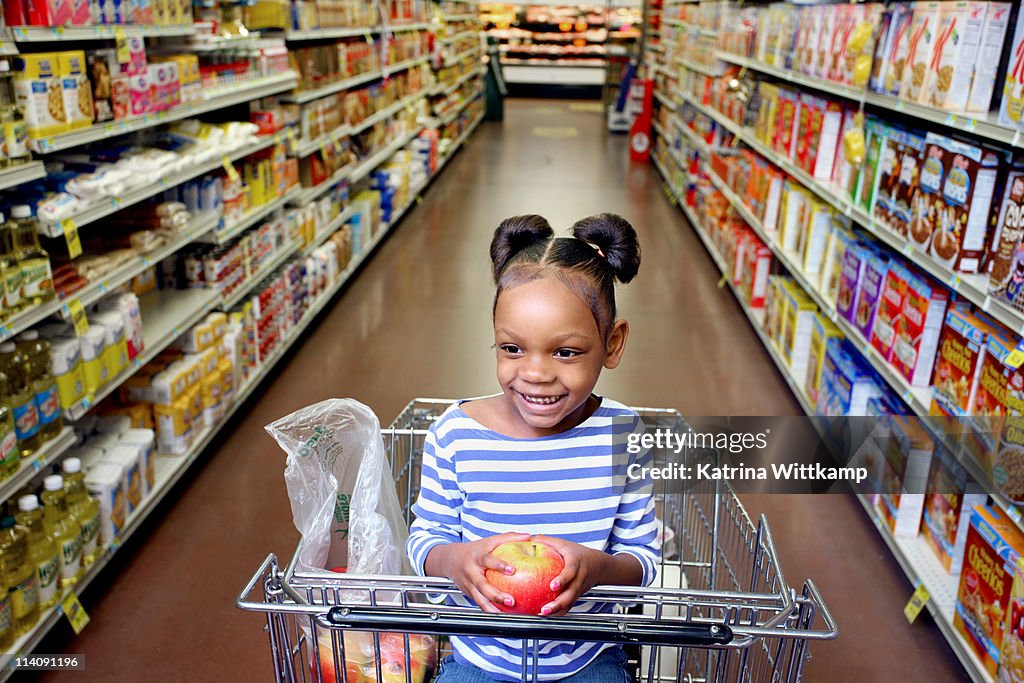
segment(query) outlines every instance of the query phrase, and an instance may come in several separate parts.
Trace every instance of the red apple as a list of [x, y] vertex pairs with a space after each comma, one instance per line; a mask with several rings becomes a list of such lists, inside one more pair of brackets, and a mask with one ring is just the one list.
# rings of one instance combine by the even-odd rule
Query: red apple
[[511, 575], [489, 569], [485, 573], [486, 580], [499, 590], [512, 596], [516, 603], [510, 608], [499, 604], [495, 605], [503, 612], [519, 614], [538, 615], [544, 606], [555, 599], [559, 593], [550, 589], [550, 584], [564, 569], [564, 561], [561, 555], [552, 547], [539, 541], [531, 540], [504, 543], [493, 550], [491, 554], [514, 567], [516, 572]]

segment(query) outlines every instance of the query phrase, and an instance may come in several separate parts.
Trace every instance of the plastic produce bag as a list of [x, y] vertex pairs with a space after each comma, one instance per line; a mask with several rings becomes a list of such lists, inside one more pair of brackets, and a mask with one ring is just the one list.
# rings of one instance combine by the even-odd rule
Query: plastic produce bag
[[369, 408], [352, 399], [330, 399], [301, 409], [268, 425], [266, 429], [287, 454], [285, 477], [295, 524], [304, 540], [298, 563], [299, 569], [309, 571], [344, 567], [352, 574], [412, 574], [404, 549], [408, 534], [386, 456], [378, 419]]

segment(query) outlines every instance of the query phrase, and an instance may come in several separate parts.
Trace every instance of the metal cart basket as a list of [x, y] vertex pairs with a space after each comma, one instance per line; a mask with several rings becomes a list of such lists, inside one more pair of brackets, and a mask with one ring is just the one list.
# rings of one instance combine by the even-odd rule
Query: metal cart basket
[[[542, 640], [624, 643], [632, 674], [639, 683], [727, 681], [801, 681], [809, 641], [834, 639], [839, 631], [814, 583], [808, 579], [799, 591], [789, 587], [781, 568], [767, 520], [762, 516], [755, 526], [727, 482], [709, 481], [683, 488], [678, 482], [656, 480], [655, 500], [662, 538], [662, 557], [657, 581], [650, 588], [597, 586], [587, 598], [616, 604], [616, 613], [536, 617], [491, 614], [438, 602], [438, 597], [460, 592], [449, 580], [408, 576], [359, 576], [326, 572], [304, 573], [295, 569], [298, 552], [283, 570], [270, 554], [238, 596], [238, 608], [265, 613], [276, 680], [322, 683], [422, 683], [428, 675], [409, 655], [423, 642], [435, 643], [437, 659], [451, 651], [445, 636], [489, 636], [522, 640], [521, 681], [536, 681], [536, 657]], [[407, 523], [418, 492], [423, 441], [430, 425], [452, 404], [449, 400], [415, 399], [383, 433], [392, 470]], [[373, 671], [354, 671], [346, 665], [346, 647], [352, 648], [353, 637], [371, 639], [377, 655]], [[690, 427], [675, 410], [636, 408], [650, 431], [661, 428], [683, 433]], [[709, 453], [690, 449], [678, 453], [655, 450], [654, 464], [694, 465]], [[381, 661], [382, 648], [396, 652], [405, 662]], [[262, 599], [248, 599], [262, 585]], [[431, 634], [435, 641], [411, 634]]]

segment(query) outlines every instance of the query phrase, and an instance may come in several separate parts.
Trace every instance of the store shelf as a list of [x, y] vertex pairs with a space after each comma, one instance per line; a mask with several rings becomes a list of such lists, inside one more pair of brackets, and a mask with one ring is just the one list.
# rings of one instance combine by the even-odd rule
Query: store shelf
[[220, 298], [216, 290], [195, 288], [183, 290], [159, 290], [140, 297], [140, 303], [144, 342], [143, 351], [132, 360], [124, 370], [101, 387], [94, 393], [64, 411], [64, 418], [72, 422], [80, 420], [96, 405], [119, 388], [122, 384], [218, 305]]
[[289, 71], [281, 74], [205, 90], [203, 101], [179, 105], [169, 110], [111, 122], [103, 123], [42, 138], [29, 138], [29, 146], [34, 152], [45, 154], [60, 151], [199, 115], [208, 112], [222, 109], [293, 89], [297, 82], [293, 72]]
[[431, 95], [449, 95], [459, 89], [463, 83], [485, 73], [484, 69], [475, 69], [460, 77], [452, 83], [447, 85], [442, 83], [437, 84]]
[[858, 499], [901, 568], [913, 586], [923, 584], [928, 591], [930, 596], [925, 606], [972, 681], [976, 683], [994, 683], [993, 679], [984, 668], [973, 649], [953, 627], [953, 616], [955, 608], [959, 576], [947, 574], [924, 539], [919, 536], [912, 538], [896, 538], [882, 522], [868, 497], [858, 494]]
[[14, 41], [20, 43], [41, 42], [111, 40], [115, 39], [121, 30], [128, 37], [176, 37], [193, 35], [197, 32], [192, 24], [174, 25], [145, 25], [124, 24], [120, 25], [65, 26], [55, 27], [17, 26], [9, 27]]
[[665, 95], [658, 90], [655, 90], [654, 93], [655, 98], [663, 105], [669, 108], [673, 111], [677, 110], [678, 105]]
[[[106, 197], [95, 201], [85, 208], [80, 210], [70, 217], [79, 228], [130, 206], [161, 194], [168, 189], [174, 187], [222, 167], [222, 157], [226, 157], [233, 162], [263, 150], [275, 144], [275, 136], [267, 136], [256, 141], [184, 170], [169, 174], [157, 182], [131, 189], [123, 195], [115, 197]], [[59, 223], [49, 223], [39, 222], [39, 233], [45, 236], [54, 238], [63, 237], [63, 232]]]
[[474, 94], [456, 106], [452, 112], [444, 115], [440, 119], [442, 125], [446, 126], [450, 125], [456, 121], [461, 113], [473, 102], [480, 98], [483, 94], [483, 89], [481, 88], [474, 92]]
[[298, 147], [295, 151], [295, 156], [302, 158], [310, 155], [325, 146], [344, 137], [354, 135], [388, 118], [429, 93], [425, 90], [421, 90], [370, 116], [353, 126], [342, 126], [329, 133], [308, 141], [300, 141]]
[[0, 326], [0, 343], [32, 327], [43, 320], [58, 313], [63, 304], [60, 300], [53, 300], [20, 312]]
[[254, 31], [244, 35], [222, 35], [198, 34], [194, 36], [192, 40], [184, 44], [183, 49], [192, 52], [205, 53], [225, 50], [248, 49], [256, 48], [261, 40], [265, 40], [259, 31]]
[[[291, 329], [286, 339], [256, 370], [252, 378], [236, 392], [234, 401], [217, 424], [207, 428], [195, 438], [186, 454], [175, 456], [160, 454], [155, 460], [155, 483], [151, 491], [128, 517], [122, 534], [114, 540], [89, 568], [73, 588], [65, 591], [61, 598], [72, 592], [80, 595], [108, 564], [121, 547], [129, 540], [185, 473], [198, 459], [246, 401], [269, 375], [314, 320], [325, 310], [409, 208], [416, 202], [411, 200], [388, 225], [383, 226], [332, 285], [314, 302], [298, 324]], [[14, 656], [32, 652], [64, 615], [59, 603], [46, 612], [31, 631], [16, 641], [10, 649], [10, 654], [0, 655], [0, 681], [6, 680], [14, 671], [7, 666]], [[204, 292], [217, 295], [210, 290], [186, 290], [190, 292]], [[425, 188], [420, 187], [413, 197]], [[144, 326], [150, 318], [144, 318]]]
[[197, 240], [203, 238], [214, 230], [220, 219], [219, 212], [207, 212], [196, 215], [190, 222], [189, 226], [166, 244], [133, 260], [108, 274], [100, 280], [91, 283], [62, 300], [59, 307], [59, 313], [65, 320], [70, 320], [69, 302], [77, 300], [85, 308], [99, 301], [115, 290], [128, 283], [139, 274]]
[[225, 311], [229, 311], [245, 299], [256, 286], [269, 274], [298, 252], [300, 244], [296, 241], [279, 247], [276, 253], [249, 275], [249, 277], [230, 294], [223, 296], [223, 300], [216, 306]]
[[470, 21], [478, 18], [478, 14], [467, 13], [462, 14], [458, 14], [444, 15], [443, 19], [447, 22]]
[[694, 72], [714, 78], [720, 77], [723, 74], [721, 69], [716, 69], [695, 63], [681, 58], [676, 60], [676, 63], [681, 66]]
[[325, 242], [355, 214], [354, 208], [351, 205], [340, 212], [338, 216], [331, 220], [325, 228], [315, 235], [314, 239], [302, 249], [303, 258], [311, 255], [313, 251]]
[[423, 130], [423, 126], [417, 126], [414, 130], [401, 136], [390, 143], [385, 147], [354, 167], [349, 176], [351, 184], [355, 184], [371, 173], [378, 166], [390, 158], [393, 154], [411, 141]]
[[[484, 116], [480, 115], [467, 128], [453, 143], [439, 163], [432, 177], [436, 177], [465, 142], [469, 137], [484, 120]], [[417, 193], [423, 190], [421, 188]]]
[[475, 56], [479, 59], [481, 55], [480, 48], [478, 45], [455, 55], [449, 57], [445, 57], [443, 67], [450, 67], [462, 62], [470, 57]]
[[427, 62], [428, 57], [419, 57], [390, 65], [382, 70], [376, 70], [310, 90], [301, 90], [292, 95], [280, 99], [284, 101], [299, 104], [305, 103], [347, 90], [359, 85], [378, 80], [386, 76]]
[[416, 23], [384, 27], [380, 25], [360, 27], [328, 27], [303, 30], [287, 30], [284, 34], [286, 42], [297, 42], [361, 36], [369, 36], [382, 33], [385, 29], [391, 32], [422, 30], [428, 29], [430, 25], [426, 23]]
[[0, 170], [0, 190], [2, 190], [14, 187], [37, 180], [45, 178], [46, 174], [45, 168], [43, 163], [38, 161], [23, 164], [6, 169]]
[[519, 60], [502, 60], [504, 78], [507, 83], [547, 84], [560, 85], [604, 85], [606, 65], [563, 61], [554, 61], [542, 63]]
[[439, 36], [438, 41], [442, 43], [452, 43], [464, 38], [471, 37], [480, 33], [476, 30], [466, 30], [450, 36]]
[[682, 20], [668, 17], [663, 17], [661, 21], [663, 25], [677, 26], [687, 31], [695, 32], [701, 35], [711, 37], [718, 37], [718, 31], [699, 26]]
[[0, 482], [0, 500], [9, 500], [14, 496], [40, 472], [58, 460], [75, 444], [76, 436], [73, 429], [69, 427], [63, 427], [60, 433], [53, 439], [44, 443], [39, 449], [30, 455], [21, 459], [17, 469], [12, 475]]
[[769, 65], [759, 61], [725, 52], [719, 51], [715, 53], [719, 59], [799, 85], [832, 94], [877, 108], [900, 113], [930, 123], [946, 126], [959, 131], [969, 133], [973, 136], [1016, 147], [1024, 147], [1024, 137], [1019, 129], [999, 123], [997, 115], [988, 113], [972, 113], [952, 112], [905, 101], [896, 97], [878, 94], [865, 88], [857, 88], [797, 73]]
[[233, 240], [251, 227], [270, 215], [296, 197], [302, 188], [299, 184], [290, 188], [281, 196], [260, 206], [252, 208], [230, 226], [213, 232], [205, 236], [201, 241], [208, 242], [220, 245], [225, 244]]

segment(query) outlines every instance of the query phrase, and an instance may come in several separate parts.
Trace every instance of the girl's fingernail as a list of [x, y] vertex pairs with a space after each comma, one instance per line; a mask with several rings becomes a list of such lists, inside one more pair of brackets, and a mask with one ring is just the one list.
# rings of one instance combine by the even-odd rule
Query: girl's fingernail
[[551, 591], [558, 591], [560, 587], [560, 580], [556, 579], [551, 582], [550, 587]]
[[552, 611], [550, 607], [545, 606], [542, 610], [541, 613], [542, 615], [546, 616], [550, 615]]
[[510, 575], [514, 573], [515, 569], [512, 565], [505, 565], [504, 570], [505, 573]]
[[503, 602], [504, 602], [505, 606], [510, 607], [514, 606], [514, 602], [513, 598], [509, 597], [506, 597]]

